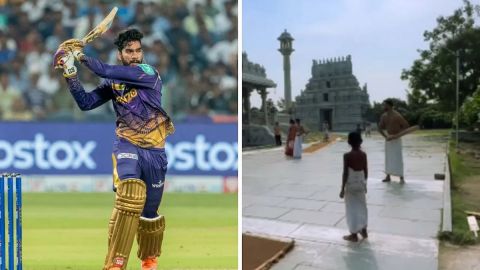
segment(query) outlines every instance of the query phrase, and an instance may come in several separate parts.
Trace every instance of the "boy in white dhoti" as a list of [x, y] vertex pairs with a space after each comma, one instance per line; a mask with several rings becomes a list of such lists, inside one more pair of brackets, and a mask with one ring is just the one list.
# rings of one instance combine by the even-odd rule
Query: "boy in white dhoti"
[[[391, 180], [390, 175], [400, 176], [400, 183], [405, 183], [404, 178], [403, 158], [402, 147], [402, 141], [400, 137], [396, 136], [397, 135], [409, 127], [408, 122], [404, 119], [400, 113], [393, 109], [393, 103], [391, 99], [386, 99], [383, 103], [385, 112], [382, 115], [378, 126], [380, 134], [386, 139], [385, 146], [385, 169], [386, 177], [382, 182], [390, 182]], [[383, 133], [386, 129], [387, 134]]]
[[342, 181], [342, 186], [340, 194], [340, 198], [345, 198], [346, 214], [346, 219], [350, 234], [343, 237], [343, 239], [348, 241], [357, 242], [359, 237], [357, 235], [359, 232], [364, 239], [368, 237], [367, 229], [368, 219], [368, 214], [366, 202], [366, 194], [367, 190], [366, 181], [368, 177], [367, 156], [360, 148], [362, 141], [361, 135], [357, 132], [351, 132], [348, 136], [348, 142], [352, 148], [350, 152], [344, 154], [344, 165]]

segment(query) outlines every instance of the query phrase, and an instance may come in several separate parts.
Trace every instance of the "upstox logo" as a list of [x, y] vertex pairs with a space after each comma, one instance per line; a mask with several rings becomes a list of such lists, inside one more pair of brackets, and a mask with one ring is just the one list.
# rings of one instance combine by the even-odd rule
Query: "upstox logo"
[[221, 141], [213, 143], [207, 142], [205, 136], [201, 135], [197, 135], [193, 142], [183, 141], [172, 145], [168, 143], [166, 145], [166, 151], [169, 167], [177, 171], [200, 171], [204, 172], [213, 171], [238, 171], [238, 143], [230, 143]]
[[56, 169], [58, 170], [73, 169], [77, 169], [83, 166], [89, 169], [96, 169], [96, 164], [91, 156], [92, 151], [96, 148], [97, 144], [95, 141], [88, 141], [84, 143], [73, 141], [58, 140], [51, 142], [46, 140], [42, 133], [37, 133], [32, 140], [19, 140], [13, 143], [8, 141], [0, 140], [0, 169], [14, 168], [17, 169], [31, 169], [35, 167], [42, 170]]

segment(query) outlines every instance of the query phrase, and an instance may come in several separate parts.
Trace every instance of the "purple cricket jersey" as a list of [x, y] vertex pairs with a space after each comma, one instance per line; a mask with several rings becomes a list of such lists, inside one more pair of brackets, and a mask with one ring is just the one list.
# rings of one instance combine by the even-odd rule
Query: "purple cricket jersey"
[[112, 65], [105, 64], [96, 59], [85, 56], [81, 61], [84, 65], [97, 75], [105, 79], [104, 82], [92, 91], [87, 93], [84, 89], [77, 77], [67, 78], [67, 80], [70, 90], [78, 105], [83, 110], [91, 110], [103, 104], [109, 100], [112, 100], [116, 114], [116, 132], [117, 136], [125, 139], [135, 145], [145, 148], [163, 148], [165, 144], [165, 140], [168, 135], [172, 133], [174, 129], [169, 117], [161, 106], [161, 97], [162, 81], [156, 70], [149, 65], [145, 64], [141, 64], [134, 66]]

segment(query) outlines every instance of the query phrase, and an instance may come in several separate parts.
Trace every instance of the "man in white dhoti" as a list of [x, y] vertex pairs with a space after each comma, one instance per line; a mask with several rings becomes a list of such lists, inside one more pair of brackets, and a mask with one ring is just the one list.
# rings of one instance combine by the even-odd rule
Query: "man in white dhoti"
[[[400, 177], [400, 183], [405, 183], [404, 176], [403, 156], [402, 149], [402, 141], [400, 137], [396, 136], [397, 135], [409, 127], [408, 123], [401, 114], [394, 110], [392, 100], [388, 99], [383, 102], [385, 112], [382, 115], [378, 126], [380, 134], [386, 139], [385, 144], [385, 169], [386, 177], [383, 182], [391, 182], [391, 175], [398, 176]], [[383, 131], [386, 130], [387, 134]]]
[[368, 237], [367, 229], [368, 221], [368, 214], [366, 202], [366, 194], [367, 190], [366, 181], [368, 177], [367, 156], [360, 148], [362, 142], [361, 135], [357, 132], [353, 132], [348, 135], [348, 142], [353, 149], [349, 152], [344, 154], [344, 165], [340, 198], [345, 198], [346, 219], [350, 234], [343, 237], [346, 241], [358, 242], [358, 237], [357, 235], [359, 232], [364, 239]]
[[301, 159], [303, 148], [302, 150], [303, 137], [306, 133], [306, 132], [304, 128], [301, 124], [300, 121], [301, 123], [300, 119], [297, 118], [295, 121], [297, 126], [296, 135], [294, 143], [293, 157], [296, 159]]

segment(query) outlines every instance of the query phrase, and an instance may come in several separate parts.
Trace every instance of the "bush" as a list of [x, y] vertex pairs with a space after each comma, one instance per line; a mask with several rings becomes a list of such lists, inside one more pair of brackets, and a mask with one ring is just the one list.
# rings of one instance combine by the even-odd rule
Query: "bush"
[[425, 109], [426, 110], [420, 113], [419, 112], [418, 124], [423, 128], [432, 129], [447, 128], [451, 128], [452, 126], [453, 113], [449, 113], [441, 112], [436, 110], [432, 107], [429, 108]]
[[471, 97], [467, 98], [463, 104], [460, 110], [460, 120], [461, 122], [466, 124], [468, 128], [473, 128], [477, 125], [479, 124], [480, 104], [480, 88], [473, 93]]
[[454, 244], [459, 245], [475, 245], [477, 242], [472, 233], [467, 231], [458, 231], [454, 230], [453, 232], [439, 232], [437, 236], [438, 239], [443, 241], [447, 241]]

